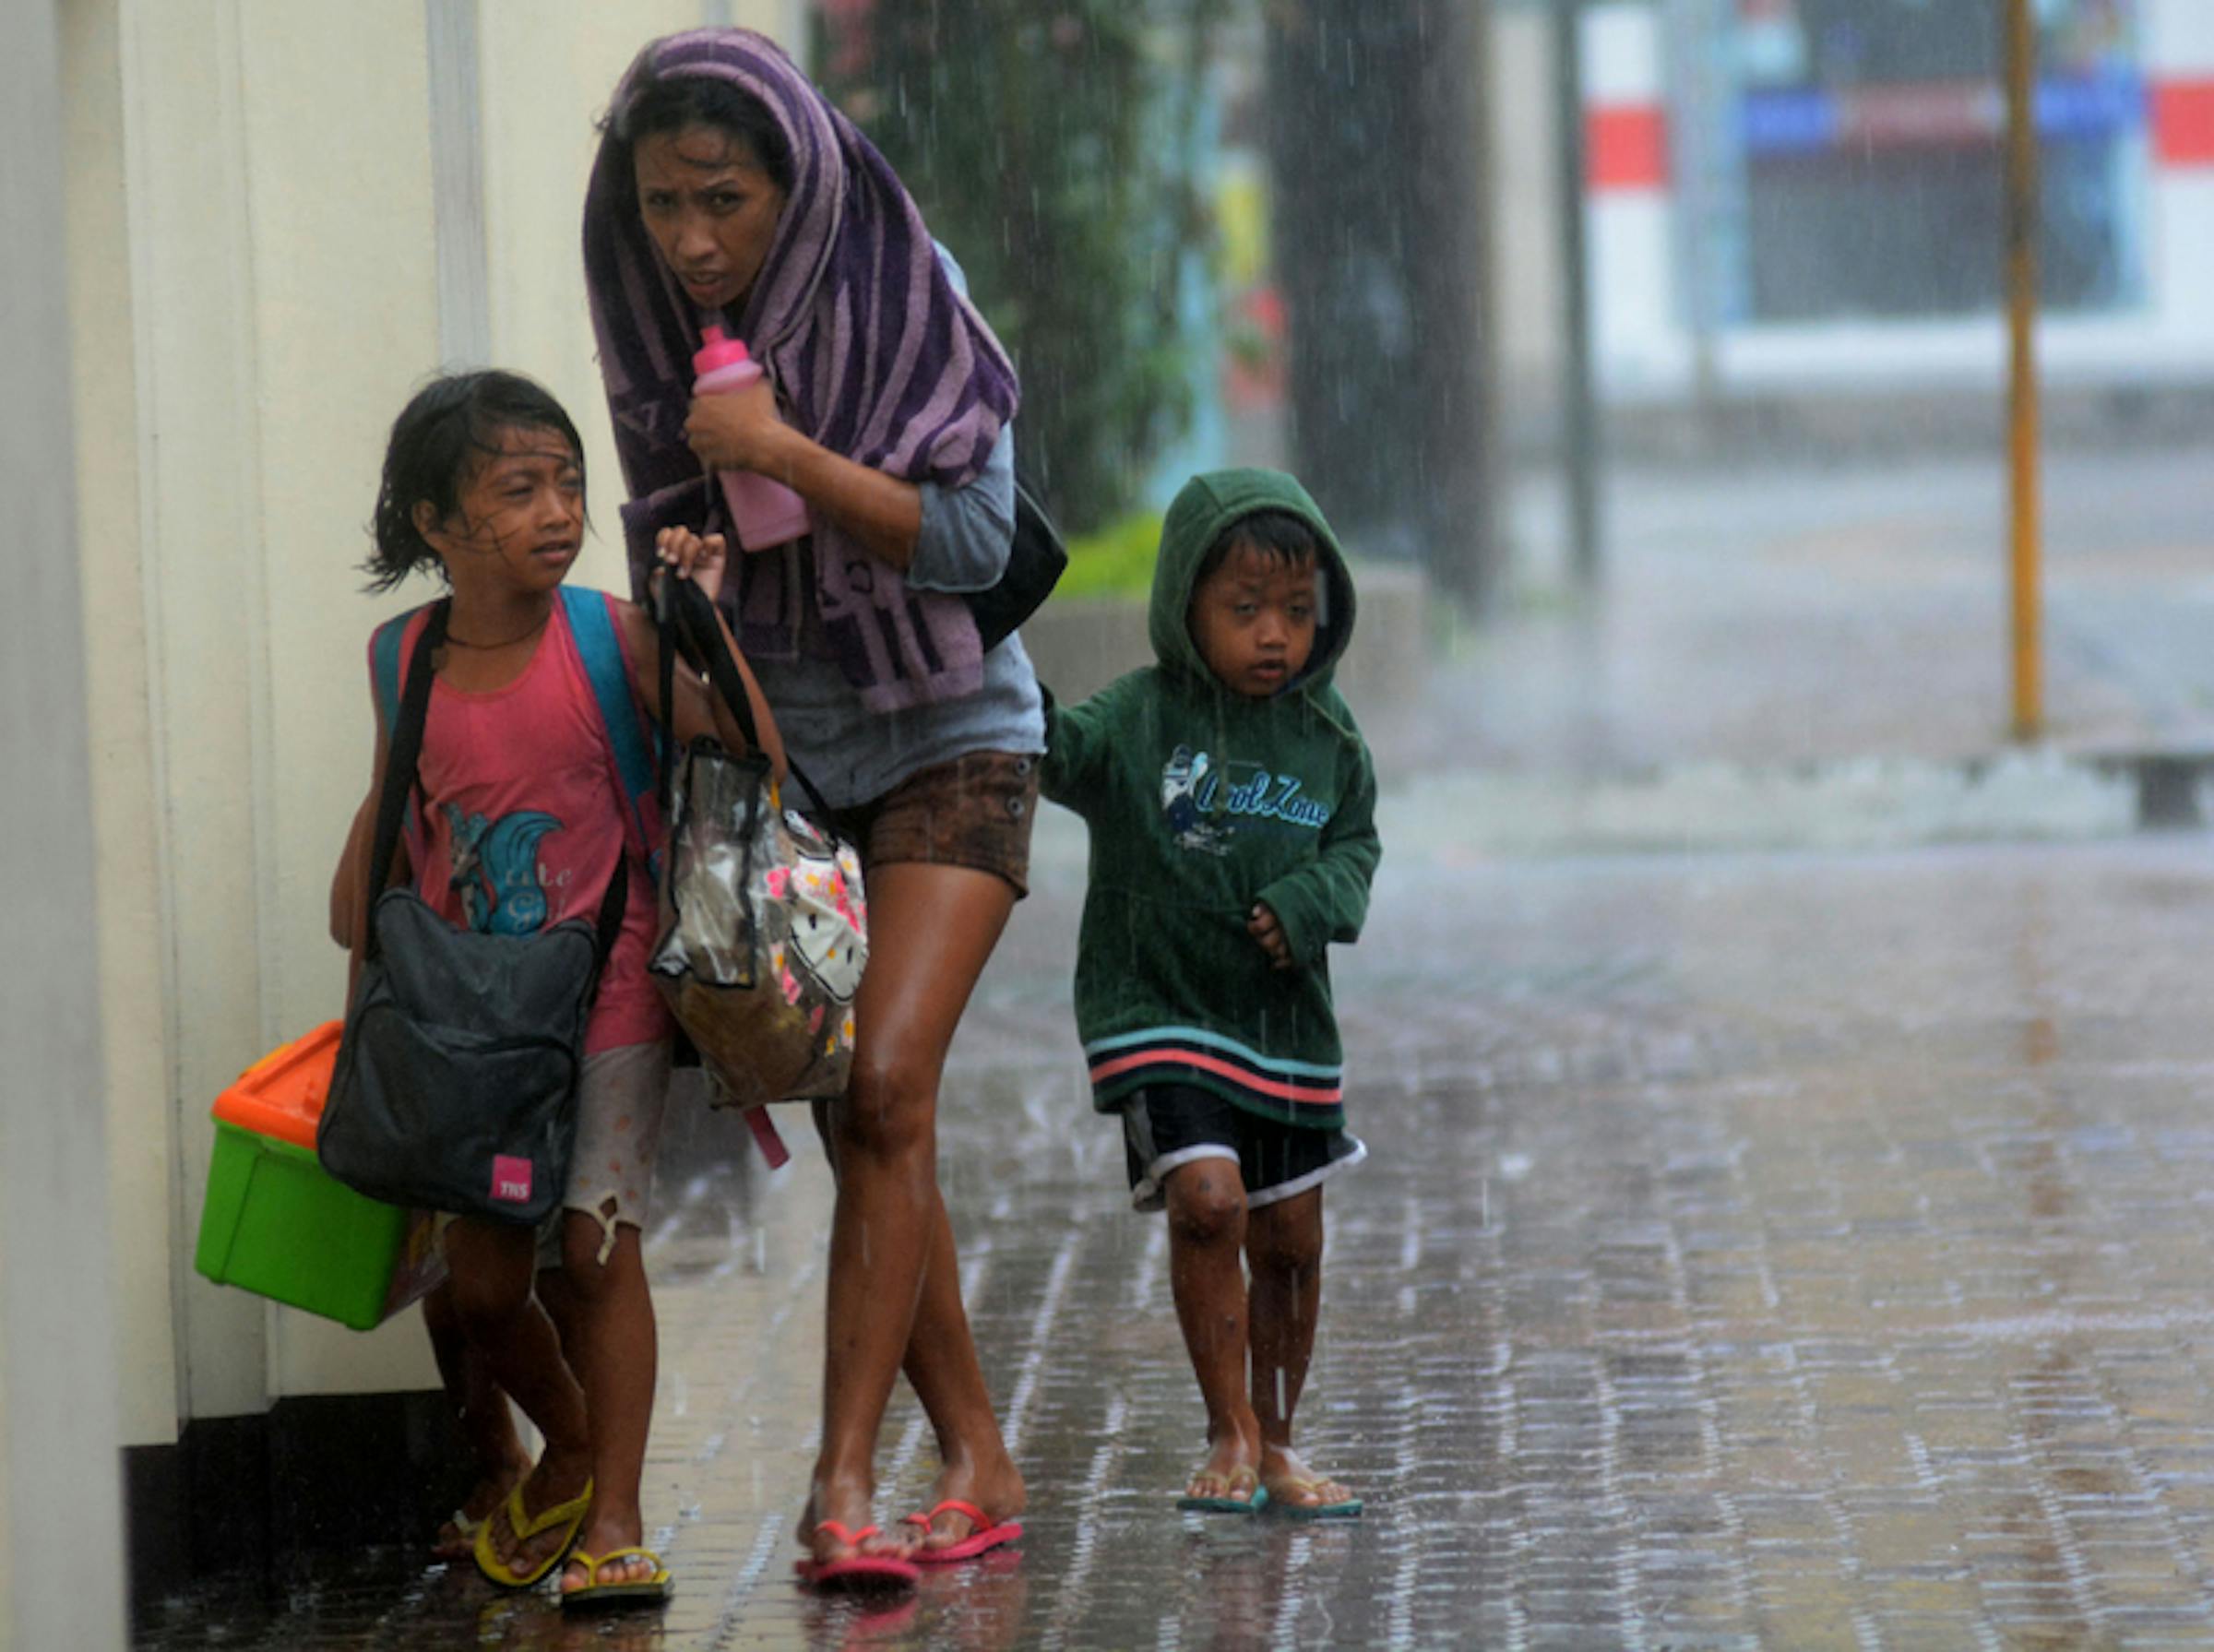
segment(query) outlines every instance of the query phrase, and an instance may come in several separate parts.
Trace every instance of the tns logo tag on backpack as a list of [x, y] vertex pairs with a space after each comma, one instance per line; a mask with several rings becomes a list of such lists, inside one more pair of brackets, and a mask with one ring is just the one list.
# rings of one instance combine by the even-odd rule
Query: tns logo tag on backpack
[[529, 1202], [531, 1193], [533, 1171], [532, 1161], [527, 1159], [496, 1154], [493, 1161], [493, 1183], [491, 1198], [502, 1202], [522, 1204]]

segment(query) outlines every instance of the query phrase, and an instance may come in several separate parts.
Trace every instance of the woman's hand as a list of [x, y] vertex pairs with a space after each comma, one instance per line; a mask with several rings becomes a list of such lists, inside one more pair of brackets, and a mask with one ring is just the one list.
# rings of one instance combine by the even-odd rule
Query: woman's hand
[[695, 398], [684, 432], [690, 446], [710, 469], [745, 469], [768, 476], [798, 492], [813, 510], [835, 521], [879, 560], [904, 573], [911, 560], [922, 526], [921, 491], [916, 484], [866, 467], [824, 447], [779, 419], [773, 395], [765, 377], [738, 391]]
[[657, 551], [662, 564], [677, 577], [691, 580], [711, 603], [719, 598], [726, 565], [726, 541], [721, 534], [701, 536], [682, 526], [661, 529], [657, 537]]
[[687, 443], [707, 466], [715, 469], [741, 469], [773, 474], [783, 481], [785, 466], [776, 456], [777, 444], [789, 431], [778, 415], [775, 398], [766, 375], [737, 390], [694, 398], [684, 431]]

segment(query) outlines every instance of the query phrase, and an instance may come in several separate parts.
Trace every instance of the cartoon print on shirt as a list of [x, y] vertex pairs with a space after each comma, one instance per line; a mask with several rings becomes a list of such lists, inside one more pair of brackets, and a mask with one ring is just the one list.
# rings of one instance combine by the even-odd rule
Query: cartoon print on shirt
[[468, 926], [476, 933], [517, 936], [533, 933], [542, 927], [549, 910], [536, 848], [544, 836], [562, 829], [562, 821], [550, 814], [533, 810], [518, 811], [491, 823], [483, 814], [468, 814], [450, 802], [443, 805], [452, 834], [452, 869], [448, 885], [460, 891]]
[[1227, 854], [1232, 836], [1244, 826], [1269, 832], [1318, 832], [1331, 817], [1331, 806], [1308, 796], [1300, 778], [1277, 774], [1251, 763], [1217, 764], [1208, 754], [1179, 743], [1163, 770], [1161, 790], [1164, 818], [1177, 847], [1220, 855]]
[[1208, 821], [1203, 790], [1210, 793], [1211, 767], [1208, 753], [1194, 753], [1188, 745], [1178, 744], [1164, 768], [1162, 778], [1162, 805], [1167, 825], [1176, 846], [1220, 856], [1227, 853], [1231, 826]]

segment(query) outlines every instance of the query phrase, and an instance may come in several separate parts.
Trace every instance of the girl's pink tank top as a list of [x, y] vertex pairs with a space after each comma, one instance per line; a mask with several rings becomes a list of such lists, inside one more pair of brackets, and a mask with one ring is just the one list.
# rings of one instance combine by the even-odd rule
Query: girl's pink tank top
[[[558, 600], [528, 665], [513, 683], [496, 691], [471, 694], [434, 680], [419, 766], [419, 788], [408, 840], [421, 897], [458, 925], [485, 933], [523, 935], [571, 916], [592, 924], [616, 866], [630, 879], [621, 933], [604, 969], [587, 1031], [586, 1052], [667, 1039], [673, 1024], [644, 966], [659, 923], [655, 886], [618, 780], [593, 692]], [[412, 617], [401, 642], [401, 682], [429, 612]], [[611, 614], [630, 680], [637, 678], [619, 618]]]

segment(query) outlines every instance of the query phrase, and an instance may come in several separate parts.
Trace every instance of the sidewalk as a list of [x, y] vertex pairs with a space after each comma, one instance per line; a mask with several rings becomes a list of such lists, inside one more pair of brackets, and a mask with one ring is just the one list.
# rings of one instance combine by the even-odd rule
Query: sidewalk
[[[1374, 1158], [1334, 1189], [1324, 1329], [1302, 1429], [1315, 1457], [1370, 1498], [1361, 1524], [1331, 1527], [1175, 1515], [1168, 1503], [1200, 1448], [1200, 1418], [1169, 1309], [1162, 1226], [1122, 1209], [1120, 1147], [1087, 1109], [1067, 1006], [1081, 834], [1055, 812], [1042, 823], [1037, 879], [957, 1045], [941, 1153], [984, 1366], [1033, 1494], [1020, 1556], [928, 1578], [911, 1609], [875, 1617], [803, 1596], [789, 1579], [817, 1387], [825, 1183], [811, 1147], [784, 1185], [747, 1200], [714, 1143], [696, 1143], [668, 1185], [682, 1212], [653, 1237], [665, 1361], [645, 1504], [680, 1587], [665, 1616], [590, 1627], [396, 1551], [335, 1557], [267, 1601], [211, 1589], [173, 1607], [142, 1651], [464, 1648], [1350, 1646], [1708, 1647], [2140, 1646], [2214, 1644], [2214, 1045], [2201, 982], [2214, 891], [2204, 837], [1875, 857], [1754, 856], [1470, 863], [1391, 850], [1366, 940], [1339, 967], [1358, 1121]], [[884, 1516], [913, 1505], [930, 1469], [920, 1421], [902, 1395], [888, 1423]], [[1387, 806], [1387, 844], [1437, 838], [1400, 798]]]

